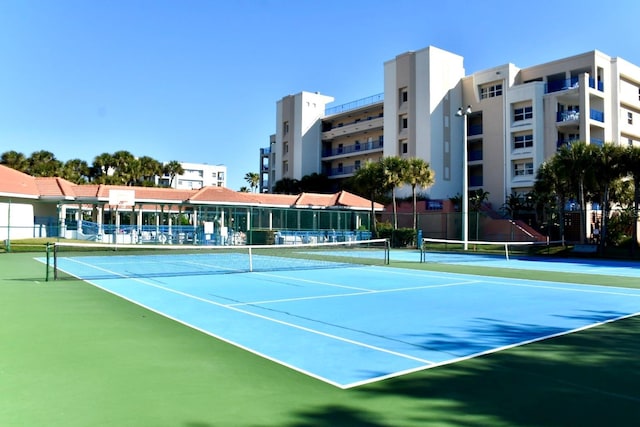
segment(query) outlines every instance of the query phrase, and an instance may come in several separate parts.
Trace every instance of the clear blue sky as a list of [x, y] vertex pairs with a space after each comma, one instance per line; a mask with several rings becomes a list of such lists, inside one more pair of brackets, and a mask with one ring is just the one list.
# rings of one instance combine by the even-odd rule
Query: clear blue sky
[[399, 54], [432, 45], [464, 56], [467, 74], [509, 62], [524, 67], [596, 49], [640, 65], [640, 38], [637, 31], [640, 3], [633, 1], [514, 1], [341, 0], [0, 0], [0, 153], [13, 149], [28, 155], [37, 150], [50, 150], [62, 162], [76, 157], [90, 162], [100, 153], [127, 150], [138, 156], [148, 155], [162, 162], [171, 160], [227, 165], [229, 187], [236, 190], [245, 184], [244, 175], [259, 169], [259, 148], [268, 146], [269, 135], [275, 133], [275, 105], [281, 97], [305, 90], [333, 96], [337, 105], [383, 92], [383, 63]]

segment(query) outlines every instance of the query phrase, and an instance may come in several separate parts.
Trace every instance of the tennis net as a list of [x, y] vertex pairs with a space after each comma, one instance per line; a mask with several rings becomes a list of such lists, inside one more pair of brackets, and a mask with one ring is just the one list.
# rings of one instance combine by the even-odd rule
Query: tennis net
[[547, 255], [551, 255], [565, 244], [561, 241], [469, 241], [465, 242], [461, 240], [438, 239], [432, 238], [423, 238], [420, 250], [420, 262], [462, 262], [467, 261], [471, 262], [476, 261], [483, 257], [487, 257], [499, 258], [508, 260], [512, 257], [526, 257]]
[[88, 280], [105, 278], [156, 277], [222, 274], [286, 270], [296, 270], [326, 268], [343, 268], [348, 266], [379, 265], [389, 264], [389, 243], [385, 238], [359, 241], [286, 245], [199, 246], [183, 245], [139, 245], [62, 242], [53, 243], [48, 248], [47, 265], [47, 277], [52, 269], [54, 281], [62, 273]]

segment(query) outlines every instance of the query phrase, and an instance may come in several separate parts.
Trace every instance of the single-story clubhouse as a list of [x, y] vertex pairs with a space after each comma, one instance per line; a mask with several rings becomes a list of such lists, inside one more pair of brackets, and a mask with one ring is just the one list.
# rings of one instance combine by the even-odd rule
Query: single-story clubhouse
[[[34, 177], [0, 164], [0, 240], [45, 237], [105, 241], [115, 243], [157, 242], [165, 243], [229, 244], [264, 243], [260, 233], [275, 234], [282, 242], [357, 239], [359, 233], [367, 233], [370, 228], [372, 206], [369, 200], [345, 191], [332, 194], [304, 193], [296, 195], [264, 194], [238, 192], [222, 187], [206, 187], [194, 190], [182, 190], [167, 188], [88, 184], [77, 185], [59, 177]], [[384, 207], [374, 202], [374, 211], [381, 212]]]

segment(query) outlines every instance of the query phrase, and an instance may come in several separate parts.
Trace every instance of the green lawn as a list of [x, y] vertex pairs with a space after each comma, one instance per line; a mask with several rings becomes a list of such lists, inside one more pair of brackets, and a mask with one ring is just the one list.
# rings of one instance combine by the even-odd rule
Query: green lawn
[[[179, 426], [184, 427], [251, 426], [637, 426], [640, 419], [640, 318], [636, 317], [566, 336], [353, 389], [341, 390], [215, 339], [79, 281], [44, 282], [45, 268], [28, 253], [0, 253], [0, 426], [85, 426]], [[550, 273], [494, 270], [490, 273], [551, 280]], [[596, 280], [608, 284], [639, 286], [633, 280], [584, 276], [576, 280]], [[555, 274], [555, 279], [566, 281], [569, 277]], [[467, 271], [441, 266], [443, 270]]]

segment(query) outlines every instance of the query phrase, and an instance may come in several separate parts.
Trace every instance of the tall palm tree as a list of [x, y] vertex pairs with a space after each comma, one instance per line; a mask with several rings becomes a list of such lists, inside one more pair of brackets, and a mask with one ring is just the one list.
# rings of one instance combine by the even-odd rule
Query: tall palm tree
[[148, 156], [143, 156], [138, 159], [140, 169], [139, 169], [141, 177], [139, 183], [146, 186], [152, 186], [155, 184], [154, 179], [156, 176], [160, 176], [162, 173], [162, 164], [157, 160]]
[[91, 175], [91, 180], [97, 183], [102, 184], [106, 184], [111, 182], [110, 176], [114, 173], [116, 165], [115, 161], [113, 157], [110, 153], [104, 152], [94, 158], [90, 173]]
[[392, 197], [393, 219], [393, 228], [398, 229], [398, 221], [396, 197], [396, 188], [403, 184], [404, 169], [406, 168], [407, 161], [397, 156], [390, 156], [382, 159], [382, 165], [385, 179], [387, 184], [386, 187], [390, 189]]
[[638, 244], [638, 209], [640, 201], [640, 147], [636, 146], [629, 146], [627, 150], [625, 158], [625, 168], [630, 177], [633, 179], [634, 190], [633, 213], [634, 222], [632, 228], [632, 237], [631, 254], [635, 256], [636, 247]]
[[28, 172], [29, 163], [27, 157], [22, 153], [15, 151], [11, 150], [3, 153], [0, 158], [0, 164], [1, 164], [21, 172]]
[[430, 167], [429, 163], [419, 158], [414, 157], [407, 160], [406, 167], [403, 172], [403, 181], [411, 186], [412, 191], [413, 211], [413, 226], [414, 230], [417, 230], [417, 186], [421, 187], [423, 189], [434, 184], [435, 180], [435, 173]]
[[259, 185], [260, 180], [260, 176], [258, 173], [254, 172], [249, 172], [245, 174], [244, 179], [249, 185], [251, 189], [251, 192], [255, 192]]
[[375, 201], [380, 199], [389, 190], [387, 178], [386, 179], [383, 165], [381, 161], [368, 161], [359, 169], [355, 173], [349, 180], [349, 184], [355, 192], [369, 199], [371, 204], [371, 228], [374, 236], [378, 235], [375, 213]]
[[139, 165], [134, 155], [128, 151], [124, 150], [120, 150], [113, 153], [113, 159], [115, 163], [115, 172], [114, 176], [119, 184], [129, 185], [136, 180], [139, 175]]
[[64, 163], [61, 177], [71, 182], [78, 184], [83, 184], [87, 182], [89, 178], [90, 173], [90, 169], [87, 162], [83, 160], [79, 159], [70, 159]]
[[273, 192], [277, 194], [296, 194], [300, 192], [300, 183], [297, 179], [289, 178], [283, 178], [275, 182]]
[[62, 169], [62, 162], [56, 159], [55, 155], [51, 152], [46, 150], [41, 150], [32, 153], [28, 160], [29, 162], [28, 173], [33, 176], [42, 177], [52, 177], [61, 175]]
[[570, 144], [562, 146], [556, 155], [557, 159], [553, 163], [557, 169], [556, 172], [562, 179], [573, 183], [578, 197], [578, 203], [580, 207], [580, 216], [581, 220], [580, 235], [580, 241], [585, 243], [586, 237], [586, 209], [585, 184], [593, 170], [594, 159], [593, 152], [595, 146], [593, 146], [581, 141], [577, 141]]
[[173, 160], [165, 164], [163, 168], [163, 173], [170, 177], [169, 187], [173, 187], [173, 182], [176, 176], [184, 174], [184, 169], [179, 161]]
[[625, 175], [625, 171], [623, 159], [625, 152], [623, 148], [613, 143], [605, 143], [604, 145], [593, 150], [594, 161], [592, 170], [596, 181], [600, 184], [602, 193], [602, 222], [600, 230], [600, 243], [601, 251], [604, 251], [606, 238], [610, 197], [610, 189], [614, 182]]

